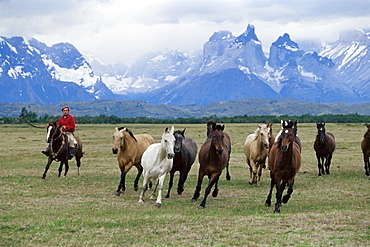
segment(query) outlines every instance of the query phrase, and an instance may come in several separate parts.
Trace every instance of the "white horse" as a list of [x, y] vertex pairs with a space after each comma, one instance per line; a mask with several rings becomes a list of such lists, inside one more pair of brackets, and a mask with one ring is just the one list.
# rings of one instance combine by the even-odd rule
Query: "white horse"
[[262, 173], [262, 169], [265, 164], [268, 155], [269, 149], [269, 127], [266, 123], [262, 125], [259, 125], [255, 132], [255, 133], [248, 135], [244, 144], [243, 149], [246, 156], [247, 163], [250, 169], [250, 177], [249, 184], [257, 183], [258, 187], [260, 184], [260, 180]]
[[173, 165], [174, 149], [175, 138], [173, 132], [174, 134], [174, 127], [173, 125], [171, 131], [167, 128], [163, 132], [161, 143], [156, 143], [149, 146], [143, 154], [141, 161], [143, 168], [143, 175], [144, 179], [143, 184], [143, 188], [139, 199], [139, 203], [143, 203], [145, 193], [148, 188], [148, 184], [149, 180], [156, 180], [154, 191], [152, 197], [153, 198], [156, 190], [158, 186], [158, 194], [155, 206], [160, 207], [162, 202], [162, 193], [164, 181], [167, 173], [171, 171]]

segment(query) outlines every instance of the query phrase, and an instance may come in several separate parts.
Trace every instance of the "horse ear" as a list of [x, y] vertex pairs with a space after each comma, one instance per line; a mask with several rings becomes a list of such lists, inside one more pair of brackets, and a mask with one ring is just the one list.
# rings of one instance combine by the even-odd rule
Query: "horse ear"
[[225, 125], [222, 125], [221, 130], [224, 131]]
[[185, 129], [184, 127], [184, 130], [182, 132], [183, 136], [185, 133], [186, 127]]
[[116, 132], [119, 131], [117, 126], [116, 128], [115, 126], [115, 130]]
[[175, 132], [174, 131], [174, 126], [172, 125], [171, 129], [171, 133]]
[[164, 132], [168, 132], [168, 127], [166, 127], [164, 131]]

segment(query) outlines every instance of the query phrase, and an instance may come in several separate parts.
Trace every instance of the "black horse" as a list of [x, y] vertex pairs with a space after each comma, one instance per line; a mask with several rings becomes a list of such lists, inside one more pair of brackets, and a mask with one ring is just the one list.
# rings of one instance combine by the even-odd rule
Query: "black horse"
[[[46, 142], [50, 144], [50, 153], [48, 157], [48, 161], [43, 174], [42, 179], [45, 179], [48, 170], [53, 160], [60, 161], [60, 165], [58, 170], [59, 172], [58, 177], [61, 176], [63, 164], [65, 164], [65, 171], [64, 176], [66, 176], [69, 169], [68, 160], [68, 153], [69, 147], [68, 138], [66, 134], [61, 131], [61, 126], [59, 126], [55, 120], [49, 120], [47, 127], [47, 131]], [[80, 175], [80, 171], [81, 159], [83, 157], [82, 144], [81, 140], [76, 135], [75, 137], [78, 147], [74, 149], [74, 155], [76, 159], [78, 170], [78, 175]]]
[[179, 171], [180, 175], [178, 183], [177, 194], [181, 195], [184, 190], [184, 184], [187, 178], [189, 172], [196, 158], [197, 150], [197, 146], [196, 142], [192, 139], [185, 136], [185, 129], [182, 131], [178, 130], [174, 132], [175, 140], [175, 144], [174, 148], [175, 154], [173, 162], [173, 166], [170, 172], [170, 178], [168, 192], [165, 197], [168, 198], [170, 197], [170, 191], [173, 185], [173, 181], [175, 172]]

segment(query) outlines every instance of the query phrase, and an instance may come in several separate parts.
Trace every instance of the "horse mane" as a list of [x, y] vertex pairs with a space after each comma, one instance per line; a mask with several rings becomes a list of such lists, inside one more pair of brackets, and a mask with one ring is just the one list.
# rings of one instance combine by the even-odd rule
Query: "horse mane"
[[122, 129], [125, 130], [137, 143], [137, 140], [133, 134], [132, 131], [125, 127], [121, 127], [117, 129], [119, 130], [117, 131], [121, 131]]

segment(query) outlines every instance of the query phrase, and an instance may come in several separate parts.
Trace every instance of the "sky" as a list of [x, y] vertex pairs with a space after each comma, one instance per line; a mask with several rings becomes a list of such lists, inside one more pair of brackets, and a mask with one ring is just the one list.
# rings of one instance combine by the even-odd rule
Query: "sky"
[[249, 24], [253, 24], [258, 39], [262, 42], [263, 50], [268, 51], [271, 44], [285, 33], [289, 34], [292, 40], [299, 44], [300, 40], [312, 39], [319, 40], [323, 45], [337, 40], [341, 32], [354, 29], [370, 29], [370, 4], [368, 0], [218, 0], [0, 0], [0, 36], [7, 37], [20, 36], [26, 39], [34, 38], [50, 46], [62, 42], [68, 42], [75, 46], [80, 52], [92, 54], [106, 63], [111, 64], [120, 62], [130, 66], [140, 56], [149, 51], [155, 51], [165, 49], [181, 50], [189, 52], [200, 51], [213, 33], [222, 30], [229, 30], [236, 36], [242, 34]]

